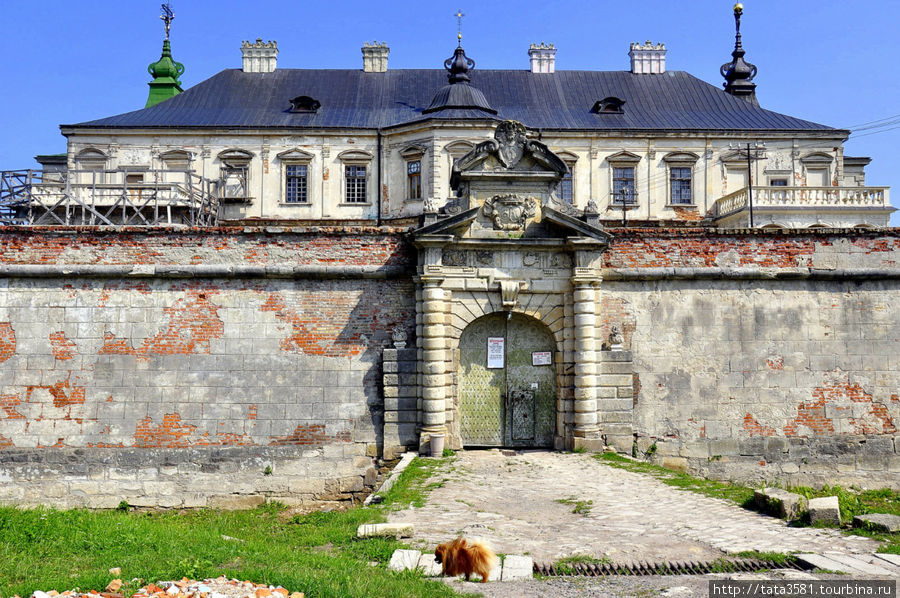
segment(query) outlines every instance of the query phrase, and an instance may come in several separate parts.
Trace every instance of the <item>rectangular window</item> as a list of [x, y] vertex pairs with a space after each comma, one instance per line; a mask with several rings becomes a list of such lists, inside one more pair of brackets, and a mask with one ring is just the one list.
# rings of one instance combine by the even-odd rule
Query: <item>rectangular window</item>
[[788, 180], [784, 178], [778, 178], [776, 179], [770, 179], [769, 183], [771, 187], [772, 186], [786, 187], [788, 182]]
[[672, 167], [670, 170], [671, 204], [692, 204], [691, 183], [691, 167]]
[[242, 199], [247, 197], [246, 186], [248, 166], [224, 165], [222, 174], [224, 185], [223, 198]]
[[408, 199], [422, 199], [421, 174], [421, 161], [417, 160], [407, 162], [408, 182]]
[[634, 167], [613, 167], [613, 202], [620, 204], [632, 204], [636, 203], [635, 192]]
[[367, 198], [366, 188], [367, 186], [367, 179], [366, 166], [350, 165], [345, 165], [345, 172], [346, 191], [345, 200], [348, 203], [367, 203]]
[[573, 171], [571, 165], [568, 172], [561, 179], [559, 187], [559, 197], [564, 203], [573, 204]]
[[285, 168], [285, 202], [290, 203], [308, 203], [308, 197], [307, 165], [288, 164]]

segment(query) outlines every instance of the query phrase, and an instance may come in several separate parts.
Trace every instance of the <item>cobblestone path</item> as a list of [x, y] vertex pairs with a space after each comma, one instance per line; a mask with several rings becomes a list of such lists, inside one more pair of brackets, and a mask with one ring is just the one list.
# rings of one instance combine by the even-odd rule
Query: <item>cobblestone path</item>
[[660, 561], [713, 559], [724, 554], [744, 551], [874, 553], [876, 542], [856, 536], [845, 536], [835, 530], [788, 527], [783, 521], [740, 508], [732, 503], [671, 487], [651, 477], [606, 466], [589, 455], [534, 451], [507, 456], [499, 450], [461, 451], [427, 483], [440, 485], [431, 491], [425, 507], [392, 512], [390, 522], [412, 522], [415, 527], [414, 543], [426, 550], [461, 533], [486, 540], [498, 553], [531, 555], [536, 561], [554, 561], [574, 554], [609, 558], [614, 561]]

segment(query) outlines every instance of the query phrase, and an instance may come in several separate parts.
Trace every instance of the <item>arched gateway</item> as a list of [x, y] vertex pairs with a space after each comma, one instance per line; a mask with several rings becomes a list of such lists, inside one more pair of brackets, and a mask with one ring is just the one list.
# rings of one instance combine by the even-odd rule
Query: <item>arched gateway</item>
[[529, 317], [509, 312], [500, 312], [483, 316], [466, 327], [459, 340], [458, 397], [461, 445], [469, 446], [553, 447], [556, 428], [556, 391], [555, 344], [552, 335], [542, 323]]
[[[582, 210], [556, 200], [552, 193], [569, 167], [545, 145], [528, 137], [524, 125], [507, 120], [496, 127], [494, 139], [483, 141], [454, 163], [450, 182], [458, 197], [439, 209], [429, 200], [425, 204], [422, 226], [411, 235], [419, 251], [417, 290], [418, 405], [417, 422], [420, 450], [430, 450], [432, 437], [444, 437], [447, 446], [495, 446], [572, 448], [578, 446], [599, 447], [613, 436], [631, 443], [630, 421], [611, 421], [598, 397], [601, 355], [598, 343], [599, 289], [603, 254], [610, 236], [599, 227], [596, 207], [592, 203]], [[605, 419], [601, 431], [599, 415], [602, 411]]]

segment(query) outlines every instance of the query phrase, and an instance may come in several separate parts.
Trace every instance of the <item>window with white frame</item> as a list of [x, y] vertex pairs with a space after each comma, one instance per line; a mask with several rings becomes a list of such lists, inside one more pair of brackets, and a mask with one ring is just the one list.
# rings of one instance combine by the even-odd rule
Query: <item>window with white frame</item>
[[635, 181], [634, 166], [613, 166], [613, 184], [612, 195], [614, 204], [636, 204]]
[[106, 182], [106, 175], [105, 171], [107, 163], [107, 156], [98, 149], [89, 148], [82, 151], [76, 156], [75, 161], [76, 170], [79, 182], [91, 184], [101, 184]]
[[309, 203], [308, 190], [308, 166], [305, 164], [285, 164], [285, 203]]
[[641, 158], [629, 152], [623, 151], [607, 158], [610, 165], [611, 182], [610, 197], [610, 203], [613, 207], [620, 206], [625, 207], [636, 206], [638, 197], [637, 189], [636, 168]]
[[313, 155], [299, 149], [295, 148], [277, 154], [277, 158], [281, 165], [282, 179], [283, 183], [282, 192], [282, 202], [286, 204], [307, 205], [311, 202], [309, 181], [310, 171], [310, 163], [313, 159]]
[[422, 199], [421, 165], [421, 160], [411, 160], [407, 162], [407, 199]]
[[670, 167], [670, 200], [671, 204], [680, 205], [689, 205], [693, 203], [692, 192], [692, 168], [683, 166]]
[[573, 171], [573, 166], [570, 165], [568, 171], [563, 176], [560, 181], [558, 194], [561, 201], [568, 204], [572, 204], [574, 200]]
[[367, 165], [346, 164], [345, 167], [345, 203], [367, 203]]

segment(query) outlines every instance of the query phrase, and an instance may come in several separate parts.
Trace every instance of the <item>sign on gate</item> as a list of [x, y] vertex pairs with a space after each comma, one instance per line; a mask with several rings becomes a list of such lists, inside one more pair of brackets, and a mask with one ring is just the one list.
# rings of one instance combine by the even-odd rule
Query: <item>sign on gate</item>
[[504, 337], [489, 337], [487, 340], [488, 345], [487, 358], [487, 369], [502, 369], [504, 366]]

